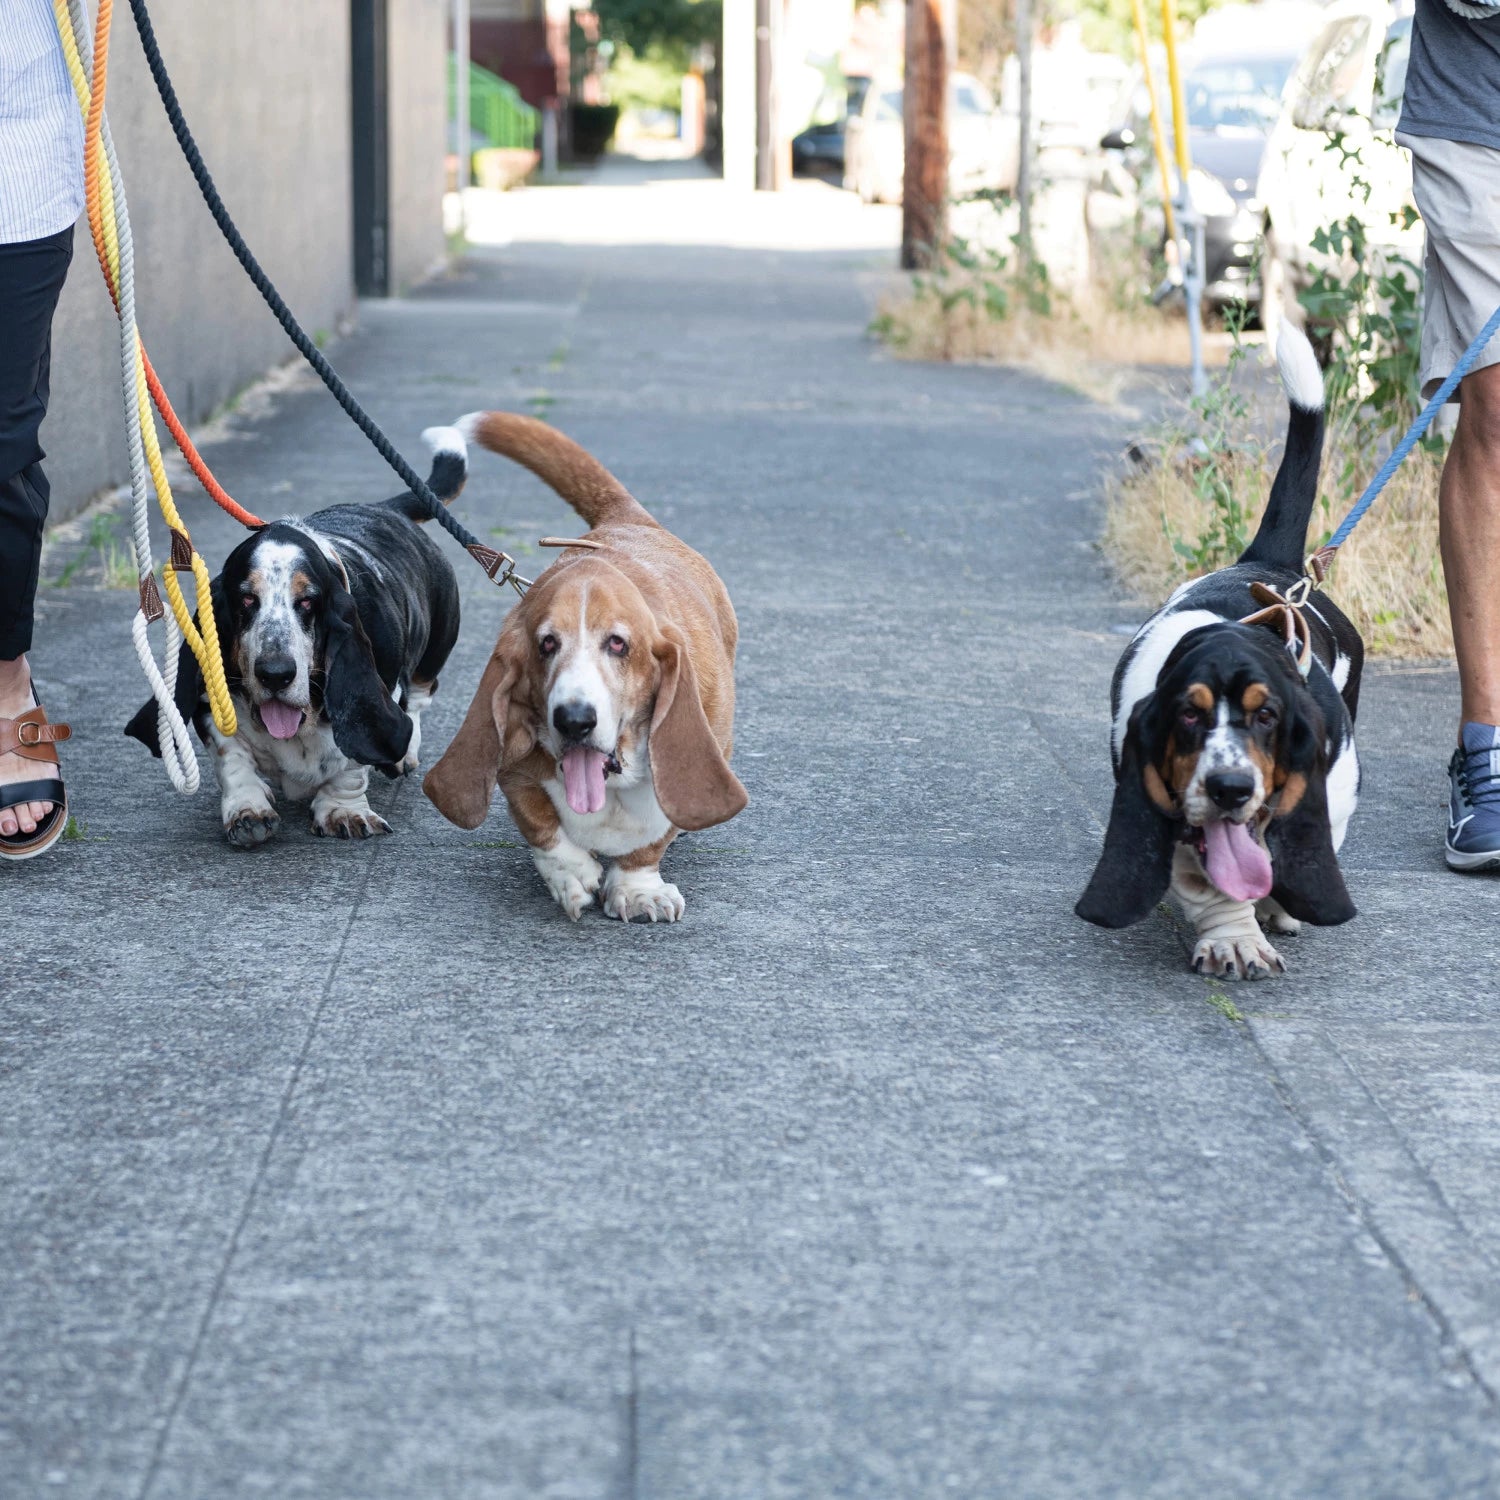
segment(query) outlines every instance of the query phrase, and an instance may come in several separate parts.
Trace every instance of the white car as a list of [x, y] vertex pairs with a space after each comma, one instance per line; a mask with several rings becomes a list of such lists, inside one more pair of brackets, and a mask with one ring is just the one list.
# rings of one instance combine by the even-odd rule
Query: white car
[[1313, 246], [1319, 230], [1356, 216], [1377, 255], [1398, 255], [1420, 266], [1423, 230], [1414, 220], [1409, 160], [1393, 139], [1400, 111], [1410, 42], [1411, 15], [1381, 0], [1337, 0], [1285, 89], [1280, 113], [1263, 156], [1256, 196], [1263, 207], [1264, 248], [1261, 308], [1263, 324], [1272, 337], [1282, 316], [1305, 321], [1296, 294], [1309, 285], [1316, 272], [1333, 268], [1335, 257]]
[[[1015, 187], [1018, 161], [1018, 139], [997, 110], [989, 92], [971, 75], [955, 73], [949, 77], [948, 113], [950, 190], [957, 195], [985, 189], [1006, 191]], [[904, 175], [903, 87], [899, 81], [877, 81], [866, 93], [859, 112], [850, 116], [845, 127], [845, 186], [854, 189], [864, 202], [901, 203]]]

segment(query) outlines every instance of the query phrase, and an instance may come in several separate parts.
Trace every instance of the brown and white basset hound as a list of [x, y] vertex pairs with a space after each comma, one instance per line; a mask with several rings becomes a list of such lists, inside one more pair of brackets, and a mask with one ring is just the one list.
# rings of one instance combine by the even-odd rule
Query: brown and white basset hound
[[532, 470], [575, 509], [591, 529], [539, 577], [506, 619], [459, 733], [423, 781], [426, 794], [450, 822], [471, 830], [485, 821], [497, 782], [551, 894], [573, 920], [600, 895], [605, 913], [615, 918], [675, 922], [684, 913], [683, 897], [659, 872], [663, 854], [678, 833], [726, 822], [744, 808], [749, 796], [731, 769], [737, 620], [722, 582], [705, 559], [661, 526], [602, 465], [569, 439], [541, 421], [505, 412], [473, 413], [453, 425], [467, 438]]

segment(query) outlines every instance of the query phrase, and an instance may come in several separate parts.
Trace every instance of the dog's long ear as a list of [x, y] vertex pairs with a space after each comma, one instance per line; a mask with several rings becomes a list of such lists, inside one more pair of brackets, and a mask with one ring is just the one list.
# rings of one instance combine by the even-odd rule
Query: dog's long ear
[[404, 758], [411, 739], [412, 721], [396, 703], [377, 672], [372, 649], [350, 593], [338, 585], [329, 592], [324, 614], [326, 628], [324, 702], [336, 745], [347, 757], [363, 765], [392, 768]]
[[[204, 680], [199, 662], [185, 641], [179, 651], [173, 702], [184, 722], [192, 726], [202, 711]], [[125, 727], [124, 733], [145, 745], [157, 759], [161, 756], [158, 707], [154, 697], [149, 697]], [[214, 577], [211, 587], [211, 597], [221, 654], [225, 652], [229, 644], [230, 624], [221, 577]], [[199, 625], [199, 612], [194, 612], [194, 625]]]
[[1333, 850], [1326, 794], [1325, 733], [1322, 717], [1303, 689], [1290, 695], [1283, 735], [1282, 761], [1287, 775], [1280, 792], [1278, 810], [1266, 830], [1267, 846], [1272, 858], [1273, 880], [1272, 896], [1291, 917], [1317, 925], [1339, 925], [1357, 915]]
[[1102, 852], [1087, 888], [1074, 908], [1078, 917], [1109, 929], [1132, 925], [1150, 914], [1169, 886], [1173, 853], [1173, 820], [1148, 792], [1147, 775], [1156, 779], [1159, 797], [1166, 795], [1153, 764], [1158, 728], [1158, 712], [1154, 693], [1134, 708], [1124, 739], [1111, 812]]
[[727, 821], [748, 805], [748, 794], [731, 769], [707, 721], [686, 639], [674, 625], [663, 625], [656, 653], [661, 669], [650, 734], [649, 749], [656, 800], [671, 822], [679, 829], [696, 830]]
[[535, 731], [522, 705], [514, 701], [524, 670], [522, 655], [503, 636], [486, 666], [461, 727], [447, 749], [424, 778], [422, 790], [448, 820], [465, 829], [478, 828], [488, 814], [500, 769], [525, 757], [535, 745]]

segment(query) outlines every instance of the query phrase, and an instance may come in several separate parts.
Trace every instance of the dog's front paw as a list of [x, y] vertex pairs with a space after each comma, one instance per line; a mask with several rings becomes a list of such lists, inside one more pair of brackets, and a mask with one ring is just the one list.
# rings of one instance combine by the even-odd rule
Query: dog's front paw
[[532, 849], [534, 862], [550, 893], [571, 920], [577, 921], [585, 908], [592, 904], [603, 877], [603, 867], [588, 852], [563, 839], [550, 850]]
[[1192, 969], [1201, 974], [1233, 979], [1261, 979], [1285, 972], [1285, 962], [1275, 948], [1262, 935], [1229, 937], [1217, 939], [1206, 937], [1198, 942], [1192, 958]]
[[673, 923], [681, 918], [685, 909], [685, 902], [676, 886], [664, 881], [657, 870], [623, 871], [618, 867], [612, 867], [605, 879], [603, 909], [608, 916], [628, 923], [638, 917], [651, 921]]
[[312, 831], [317, 835], [347, 839], [362, 840], [393, 832], [391, 826], [381, 817], [367, 807], [355, 808], [344, 806], [333, 806], [322, 809], [315, 809], [311, 818]]
[[225, 814], [223, 822], [227, 839], [232, 846], [242, 850], [254, 849], [268, 841], [280, 827], [280, 817], [273, 807], [268, 805], [259, 807], [246, 807]]
[[1285, 912], [1279, 903], [1269, 896], [1256, 903], [1256, 916], [1267, 932], [1290, 936], [1300, 934], [1302, 927], [1302, 923]]

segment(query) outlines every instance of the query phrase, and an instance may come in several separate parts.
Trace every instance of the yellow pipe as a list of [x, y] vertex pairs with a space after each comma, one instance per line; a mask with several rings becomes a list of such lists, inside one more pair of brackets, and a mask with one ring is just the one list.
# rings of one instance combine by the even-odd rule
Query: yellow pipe
[[1185, 195], [1191, 165], [1184, 93], [1176, 46], [1176, 20], [1174, 0], [1162, 0], [1163, 26], [1173, 113], [1173, 121], [1177, 162], [1181, 183], [1181, 190]]
[[1168, 244], [1173, 247], [1173, 256], [1178, 239], [1170, 170], [1155, 79], [1151, 65], [1146, 17], [1143, 0], [1132, 0], [1135, 29], [1139, 45], [1145, 83], [1148, 95], [1151, 133], [1155, 158], [1160, 173]]

